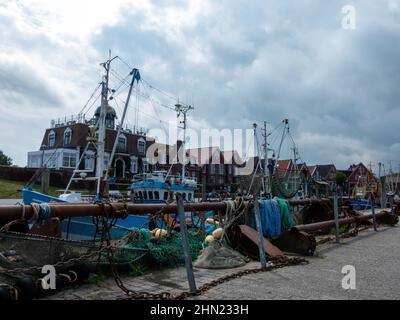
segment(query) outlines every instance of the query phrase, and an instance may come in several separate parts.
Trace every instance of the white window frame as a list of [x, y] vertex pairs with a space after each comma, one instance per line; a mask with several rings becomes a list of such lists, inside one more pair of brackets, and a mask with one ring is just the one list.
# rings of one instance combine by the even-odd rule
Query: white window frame
[[[72, 129], [68, 127], [64, 132], [63, 137], [63, 145], [65, 146], [67, 146], [71, 145], [72, 141]], [[69, 141], [66, 140], [66, 135], [69, 134]]]
[[95, 163], [96, 157], [95, 152], [91, 151], [87, 151], [84, 158], [85, 164], [85, 170], [94, 170], [95, 168]]
[[127, 139], [125, 135], [121, 134], [122, 135], [119, 135], [117, 142], [117, 149], [121, 147], [123, 145], [120, 145], [120, 138], [121, 140], [123, 139], [124, 141], [122, 150], [123, 149], [126, 153], [127, 149]]
[[145, 139], [141, 138], [140, 138], [137, 143], [138, 153], [141, 154], [145, 154], [146, 152], [146, 143]]
[[[53, 129], [52, 132], [51, 130], [48, 136], [48, 146], [49, 148], [53, 148], [55, 145], [56, 137], [56, 133], [54, 131]], [[52, 143], [49, 142], [52, 140], [52, 142]], [[51, 136], [52, 138], [51, 140]]]
[[[62, 167], [65, 168], [71, 168], [75, 169], [76, 167], [77, 162], [77, 158], [76, 154], [77, 153], [64, 151], [62, 155]], [[67, 162], [66, 160], [67, 158]]]
[[137, 174], [138, 172], [138, 158], [136, 157], [131, 157], [131, 173], [133, 174]]

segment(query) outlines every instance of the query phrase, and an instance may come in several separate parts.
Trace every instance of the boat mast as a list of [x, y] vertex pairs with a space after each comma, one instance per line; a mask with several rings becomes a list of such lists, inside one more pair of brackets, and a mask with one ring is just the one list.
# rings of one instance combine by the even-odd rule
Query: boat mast
[[183, 121], [179, 122], [184, 126], [180, 128], [183, 129], [182, 153], [182, 175], [181, 180], [183, 184], [183, 182], [185, 178], [185, 172], [186, 152], [185, 146], [186, 144], [186, 140], [187, 120], [187, 113], [192, 110], [194, 110], [195, 109], [191, 106], [184, 106], [179, 103], [175, 105], [175, 109], [178, 114], [178, 119], [183, 113]]
[[[123, 128], [127, 112], [127, 109], [129, 105], [132, 92], [135, 81], [139, 82], [141, 78], [141, 76], [138, 69], [134, 68], [131, 72], [130, 75], [132, 75], [132, 79], [130, 85], [128, 95], [123, 112], [123, 113], [120, 125], [119, 125], [116, 137], [111, 155], [108, 163], [108, 167], [107, 169], [111, 168], [112, 164], [116, 151], [119, 140], [120, 135]], [[106, 174], [107, 176], [108, 174], [108, 169]]]
[[270, 182], [269, 178], [268, 159], [268, 142], [267, 140], [269, 135], [267, 132], [267, 123], [268, 122], [264, 121], [264, 126], [262, 130], [262, 132], [264, 140], [263, 149], [264, 147], [264, 190], [265, 194], [271, 193], [270, 192]]
[[117, 56], [111, 59], [111, 50], [109, 53], [109, 59], [100, 65], [106, 70], [105, 75], [101, 83], [102, 87], [101, 102], [99, 122], [98, 126], [99, 130], [97, 145], [97, 153], [96, 174], [98, 181], [97, 185], [96, 200], [101, 200], [100, 188], [102, 181], [104, 177], [104, 171], [105, 167], [104, 162], [105, 148], [106, 126], [106, 109], [108, 105], [109, 81], [110, 66], [112, 61], [117, 58]]

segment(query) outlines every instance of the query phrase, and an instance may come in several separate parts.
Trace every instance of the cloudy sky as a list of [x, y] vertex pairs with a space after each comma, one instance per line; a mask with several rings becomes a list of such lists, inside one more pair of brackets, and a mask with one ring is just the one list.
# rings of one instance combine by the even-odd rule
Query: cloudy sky
[[[0, 150], [12, 157], [17, 165], [26, 166], [26, 152], [39, 149], [44, 130], [53, 118], [75, 114], [80, 111], [101, 78], [99, 63], [106, 60], [109, 48], [131, 65], [140, 69], [143, 79], [153, 86], [194, 105], [196, 109], [191, 113], [189, 125], [194, 128], [249, 128], [255, 122], [268, 121], [270, 130], [285, 117], [291, 119], [291, 129], [303, 160], [309, 163], [335, 163], [343, 169], [356, 162], [389, 163], [396, 167], [400, 162], [400, 136], [398, 123], [400, 119], [400, 40], [400, 0], [327, 1], [323, 0], [219, 0], [116, 0], [110, 1], [88, 0], [0, 0], [0, 108], [1, 120]], [[173, 102], [156, 90], [143, 87], [147, 95], [154, 96], [153, 103], [135, 102], [140, 109], [140, 124], [149, 128], [166, 125], [158, 120], [176, 122], [176, 115], [156, 102], [173, 106]], [[356, 29], [346, 29], [342, 27], [344, 5], [353, 5], [356, 10]], [[121, 61], [115, 67], [122, 74], [127, 71]], [[132, 111], [128, 121], [135, 123]]]

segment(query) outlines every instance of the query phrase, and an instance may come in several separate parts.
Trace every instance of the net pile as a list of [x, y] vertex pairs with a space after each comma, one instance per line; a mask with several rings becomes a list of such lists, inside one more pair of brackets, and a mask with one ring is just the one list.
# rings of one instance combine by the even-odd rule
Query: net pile
[[[142, 248], [148, 250], [148, 256], [151, 262], [160, 266], [171, 267], [185, 264], [184, 263], [184, 256], [182, 244], [182, 237], [181, 233], [175, 233], [171, 238], [166, 237], [150, 241], [147, 239], [134, 239], [125, 244], [123, 248]], [[198, 230], [189, 230], [189, 235], [188, 237], [192, 260], [196, 260], [203, 248], [203, 239]]]

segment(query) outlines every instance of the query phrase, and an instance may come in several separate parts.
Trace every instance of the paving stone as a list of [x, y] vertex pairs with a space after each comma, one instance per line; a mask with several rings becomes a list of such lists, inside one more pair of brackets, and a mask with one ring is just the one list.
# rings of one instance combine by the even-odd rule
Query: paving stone
[[[340, 245], [333, 243], [324, 244], [318, 248], [317, 257], [309, 257], [310, 265], [305, 265], [288, 267], [268, 272], [249, 275], [236, 279], [213, 288], [200, 297], [192, 297], [193, 300], [209, 299], [214, 300], [247, 300], [251, 299], [274, 300], [280, 299], [297, 300], [320, 299], [324, 300], [347, 299], [355, 300], [364, 299], [400, 299], [400, 287], [398, 283], [400, 279], [400, 247], [398, 243], [400, 236], [400, 228], [381, 228], [378, 234], [372, 230], [363, 231], [358, 237], [343, 240]], [[122, 276], [122, 280], [127, 287], [138, 291], [160, 292], [164, 291], [177, 293], [188, 290], [185, 268], [173, 268], [163, 270], [156, 270], [139, 277]], [[69, 289], [46, 298], [51, 299], [114, 299], [123, 298], [124, 294], [116, 285], [112, 278], [101, 283], [84, 285], [78, 288]], [[260, 268], [259, 262], [251, 262], [244, 267], [227, 270], [213, 270], [195, 269], [196, 282], [198, 286], [239, 271]], [[356, 269], [356, 281], [357, 289], [348, 291], [344, 290], [341, 285], [343, 276], [341, 272], [344, 265], [354, 265]]]

